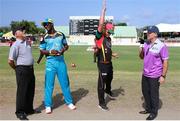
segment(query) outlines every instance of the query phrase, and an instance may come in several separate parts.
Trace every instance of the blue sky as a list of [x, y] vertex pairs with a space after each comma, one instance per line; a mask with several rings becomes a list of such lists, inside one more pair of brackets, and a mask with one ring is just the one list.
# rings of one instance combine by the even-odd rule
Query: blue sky
[[[0, 0], [0, 26], [9, 26], [12, 20], [16, 21], [27, 20], [31, 21], [35, 21], [37, 26], [40, 26], [40, 22], [46, 18], [52, 18], [54, 21], [56, 26], [63, 25], [69, 25], [69, 16], [95, 16], [100, 15], [102, 3], [102, 0]], [[148, 25], [154, 25], [160, 23], [180, 24], [180, 0], [107, 0], [107, 10], [106, 15], [110, 15], [114, 17], [115, 22], [125, 22], [129, 24], [127, 25], [132, 25], [138, 27], [142, 27]]]

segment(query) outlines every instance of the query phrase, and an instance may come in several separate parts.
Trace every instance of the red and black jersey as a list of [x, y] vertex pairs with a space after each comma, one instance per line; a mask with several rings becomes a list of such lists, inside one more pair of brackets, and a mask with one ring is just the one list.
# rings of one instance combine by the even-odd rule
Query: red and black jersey
[[103, 36], [103, 34], [97, 31], [96, 36], [96, 46], [98, 47], [97, 58], [98, 58], [98, 62], [106, 62], [104, 63], [109, 62], [111, 62], [112, 56], [112, 52], [111, 47], [112, 47], [111, 43], [111, 39], [112, 38]]

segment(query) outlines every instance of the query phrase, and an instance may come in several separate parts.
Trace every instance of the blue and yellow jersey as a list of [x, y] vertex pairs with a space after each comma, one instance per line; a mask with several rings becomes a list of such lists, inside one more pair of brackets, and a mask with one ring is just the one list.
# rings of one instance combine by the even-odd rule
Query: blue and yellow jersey
[[[50, 51], [51, 50], [55, 50], [59, 51], [65, 47], [63, 46], [67, 44], [67, 43], [65, 35], [61, 32], [56, 32], [54, 36], [51, 36], [48, 34], [45, 35], [43, 41], [41, 41], [40, 46], [39, 45], [40, 50], [46, 50]], [[47, 56], [47, 60], [49, 58], [58, 58], [60, 57]]]

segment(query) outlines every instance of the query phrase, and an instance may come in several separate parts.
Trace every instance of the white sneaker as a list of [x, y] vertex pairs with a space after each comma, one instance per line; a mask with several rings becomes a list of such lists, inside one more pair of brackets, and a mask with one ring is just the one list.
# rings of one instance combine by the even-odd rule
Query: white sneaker
[[104, 111], [108, 111], [110, 109], [105, 105], [98, 105], [99, 108]]
[[76, 108], [76, 106], [75, 105], [71, 103], [71, 104], [68, 105], [68, 108], [72, 110], [75, 110]]
[[45, 112], [47, 114], [48, 114], [52, 113], [51, 108], [52, 107], [46, 107]]

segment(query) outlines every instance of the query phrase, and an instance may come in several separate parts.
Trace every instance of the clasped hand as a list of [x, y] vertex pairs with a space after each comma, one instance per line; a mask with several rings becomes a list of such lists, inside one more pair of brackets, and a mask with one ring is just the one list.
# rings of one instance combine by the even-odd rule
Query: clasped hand
[[62, 55], [62, 52], [60, 51], [55, 50], [51, 50], [50, 53], [50, 54], [55, 55]]

